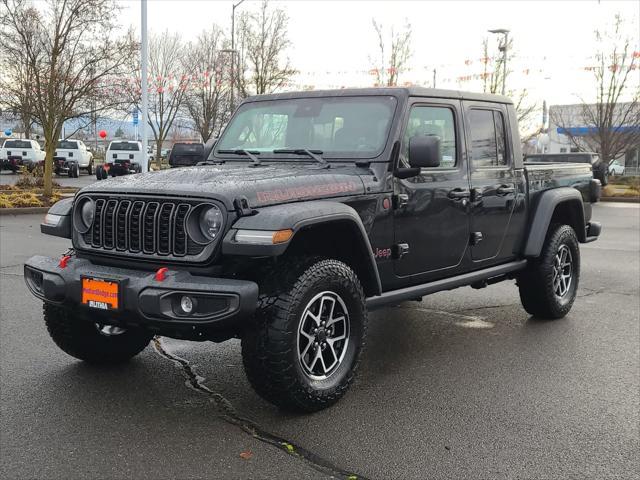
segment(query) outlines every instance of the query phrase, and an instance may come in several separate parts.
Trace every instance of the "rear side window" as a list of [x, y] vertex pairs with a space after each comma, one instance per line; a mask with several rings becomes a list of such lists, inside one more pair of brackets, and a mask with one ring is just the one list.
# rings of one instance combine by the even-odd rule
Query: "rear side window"
[[508, 165], [508, 159], [506, 145], [506, 136], [503, 116], [501, 112], [489, 110], [472, 109], [470, 113], [471, 155], [472, 164], [475, 168], [482, 167], [498, 167]]
[[408, 156], [409, 142], [412, 137], [432, 135], [438, 137], [440, 141], [441, 155], [440, 166], [435, 168], [452, 168], [456, 166], [456, 142], [454, 113], [450, 108], [437, 106], [414, 106], [411, 110], [407, 126], [405, 130], [403, 151], [404, 159], [404, 163], [408, 164]]
[[138, 143], [120, 142], [112, 142], [109, 147], [109, 150], [132, 151], [139, 151], [139, 147]]

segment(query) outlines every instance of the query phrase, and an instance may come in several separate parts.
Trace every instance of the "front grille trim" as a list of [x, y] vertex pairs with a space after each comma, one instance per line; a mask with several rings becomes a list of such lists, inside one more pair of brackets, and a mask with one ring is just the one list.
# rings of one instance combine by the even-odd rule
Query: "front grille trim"
[[[155, 196], [94, 194], [88, 193], [78, 198], [75, 204], [80, 204], [79, 200], [86, 197], [92, 199], [97, 207], [93, 226], [83, 235], [74, 229], [73, 241], [75, 249], [92, 254], [133, 258], [145, 261], [164, 261], [201, 263], [210, 259], [220, 242], [216, 241], [206, 245], [197, 244], [188, 234], [187, 221], [191, 212], [204, 204], [216, 205], [226, 215], [226, 210], [223, 205], [216, 201], [207, 199], [160, 197]], [[225, 218], [224, 227], [228, 223]]]

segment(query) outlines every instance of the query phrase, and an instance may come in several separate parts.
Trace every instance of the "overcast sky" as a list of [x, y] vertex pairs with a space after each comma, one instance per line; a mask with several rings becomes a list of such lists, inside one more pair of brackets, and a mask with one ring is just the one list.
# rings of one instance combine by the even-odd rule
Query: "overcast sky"
[[[300, 73], [295, 80], [296, 84], [324, 88], [373, 85], [373, 77], [367, 73], [371, 66], [370, 57], [376, 54], [376, 38], [371, 23], [373, 18], [387, 26], [401, 27], [407, 19], [413, 28], [413, 54], [409, 71], [399, 79], [431, 87], [433, 68], [437, 68], [437, 87], [469, 90], [481, 89], [480, 80], [458, 80], [482, 73], [482, 39], [489, 35], [487, 29], [508, 28], [513, 38], [515, 58], [509, 70], [514, 70], [510, 80], [515, 88], [527, 88], [533, 100], [540, 102], [544, 99], [551, 103], [575, 103], [579, 97], [592, 96], [594, 89], [592, 74], [583, 69], [593, 63], [595, 28], [603, 29], [612, 23], [617, 12], [626, 20], [626, 30], [633, 39], [635, 52], [640, 50], [640, 1], [571, 1], [316, 1], [272, 1], [273, 6], [283, 8], [289, 16], [289, 36], [293, 46], [288, 53], [291, 63]], [[166, 30], [181, 32], [185, 39], [194, 39], [200, 31], [215, 23], [229, 30], [232, 1], [148, 0], [149, 29], [158, 32]], [[131, 24], [139, 29], [140, 3], [133, 0], [124, 0], [123, 26]], [[258, 0], [247, 0], [236, 9], [236, 14], [258, 8]], [[640, 68], [633, 81], [640, 83]]]

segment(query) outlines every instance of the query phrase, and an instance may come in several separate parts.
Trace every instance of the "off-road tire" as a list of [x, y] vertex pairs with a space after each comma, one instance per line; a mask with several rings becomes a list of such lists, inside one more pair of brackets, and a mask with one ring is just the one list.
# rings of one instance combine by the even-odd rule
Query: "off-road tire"
[[96, 168], [95, 172], [97, 180], [102, 180], [103, 171], [103, 167], [100, 165]]
[[[365, 342], [367, 325], [367, 315], [364, 294], [359, 280], [351, 268], [342, 262], [331, 259], [309, 259], [293, 258], [281, 262], [279, 266], [262, 274], [259, 283], [261, 288], [258, 308], [250, 326], [244, 332], [242, 338], [242, 355], [244, 368], [250, 383], [258, 394], [268, 401], [285, 410], [300, 412], [313, 412], [329, 407], [343, 396], [353, 381]], [[335, 292], [346, 304], [349, 320], [349, 341], [342, 361], [333, 373], [323, 380], [313, 380], [304, 372], [299, 360], [297, 335], [301, 316], [309, 301], [320, 292]]]
[[92, 175], [93, 171], [93, 161], [90, 161], [89, 165], [86, 168], [87, 173], [88, 175]]
[[146, 348], [152, 338], [152, 334], [136, 329], [128, 329], [119, 335], [104, 335], [99, 332], [95, 324], [79, 318], [69, 309], [44, 303], [44, 318], [49, 334], [58, 347], [71, 356], [89, 363], [98, 364], [116, 364], [126, 362]]
[[[576, 297], [580, 275], [580, 254], [578, 240], [572, 227], [567, 225], [553, 224], [549, 227], [540, 257], [529, 260], [528, 266], [518, 277], [517, 281], [522, 305], [527, 312], [537, 318], [544, 319], [558, 319], [566, 316], [571, 309]], [[572, 259], [572, 276], [569, 288], [565, 295], [559, 297], [554, 290], [553, 279], [556, 256], [562, 245], [566, 245], [569, 249]]]

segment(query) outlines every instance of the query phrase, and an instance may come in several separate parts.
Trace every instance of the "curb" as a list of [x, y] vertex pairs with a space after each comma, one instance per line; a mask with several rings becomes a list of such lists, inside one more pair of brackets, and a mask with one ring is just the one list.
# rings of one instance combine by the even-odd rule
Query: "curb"
[[640, 198], [638, 197], [602, 197], [601, 196], [600, 201], [605, 202], [611, 202], [632, 203], [640, 203]]
[[47, 213], [50, 207], [23, 207], [19, 208], [0, 208], [0, 216], [10, 215], [33, 214], [43, 214]]

